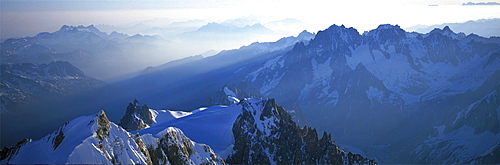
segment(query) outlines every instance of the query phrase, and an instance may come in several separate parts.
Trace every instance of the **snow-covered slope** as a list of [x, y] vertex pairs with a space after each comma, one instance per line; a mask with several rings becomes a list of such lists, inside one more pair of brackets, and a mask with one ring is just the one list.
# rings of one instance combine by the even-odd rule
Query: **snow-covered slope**
[[167, 127], [175, 127], [180, 129], [190, 138], [197, 142], [206, 144], [212, 147], [214, 151], [224, 156], [224, 151], [229, 150], [234, 142], [232, 130], [232, 126], [235, 121], [237, 116], [241, 113], [241, 105], [234, 104], [229, 106], [213, 106], [206, 109], [178, 119], [167, 121], [162, 123], [158, 123], [146, 129], [136, 131], [141, 135], [148, 134], [156, 135]]
[[62, 126], [55, 132], [37, 141], [26, 141], [15, 148], [11, 149], [6, 158], [2, 160], [2, 163], [17, 164], [63, 164], [67, 163], [72, 164], [111, 164], [115, 163], [122, 164], [146, 164], [149, 160], [148, 155], [140, 151], [146, 147], [135, 142], [141, 139], [134, 138], [134, 136], [115, 124], [110, 122], [103, 111], [95, 115], [78, 117]]
[[[1, 163], [12, 164], [146, 164], [225, 164], [225, 160], [235, 164], [294, 164], [299, 162], [309, 164], [375, 164], [375, 162], [358, 154], [353, 154], [339, 147], [332, 139], [332, 135], [324, 132], [321, 139], [315, 129], [308, 127], [300, 128], [283, 108], [277, 105], [275, 99], [266, 99], [258, 100], [246, 98], [228, 106], [215, 106], [200, 109], [190, 112], [170, 111], [164, 110], [158, 111], [150, 109], [146, 105], [142, 105], [136, 100], [128, 106], [121, 124], [131, 130], [138, 131], [128, 132], [120, 126], [110, 122], [103, 111], [91, 116], [82, 116], [67, 123], [51, 134], [37, 141], [23, 140], [13, 147], [5, 148], [1, 151]], [[222, 89], [228, 96], [236, 93], [226, 87]], [[233, 96], [227, 100], [235, 101]]]
[[2, 150], [1, 164], [153, 164], [224, 164], [224, 162], [209, 146], [195, 143], [185, 136], [182, 131], [176, 128], [168, 127], [153, 136], [149, 134], [141, 136], [137, 134], [131, 134], [119, 126], [109, 121], [103, 110], [100, 113], [89, 116], [83, 116], [66, 123], [53, 133], [37, 141], [27, 140], [23, 140], [13, 147]]
[[141, 139], [143, 139], [144, 143], [147, 147], [152, 158], [153, 164], [220, 164], [225, 164], [223, 158], [213, 151], [210, 146], [192, 141], [178, 128], [168, 127], [160, 132], [154, 135], [150, 134], [145, 134], [141, 135]]
[[[353, 154], [337, 146], [333, 140], [330, 134], [324, 133], [322, 138], [319, 138], [316, 130], [308, 127], [300, 128], [293, 121], [290, 115], [272, 99], [257, 100], [245, 98], [234, 104], [227, 106], [216, 106], [210, 107], [202, 111], [188, 115], [184, 117], [162, 123], [158, 123], [148, 128], [134, 132], [146, 137], [150, 137], [159, 138], [166, 127], [176, 127], [182, 130], [189, 137], [195, 141], [204, 143], [209, 145], [220, 155], [230, 163], [239, 164], [291, 164], [301, 162], [317, 164], [319, 163], [336, 164], [373, 164], [375, 162], [358, 154]], [[225, 86], [225, 92], [230, 95], [235, 93], [229, 90]], [[230, 100], [235, 98], [226, 98]]]
[[143, 129], [161, 123], [180, 118], [205, 110], [207, 108], [200, 108], [195, 110], [189, 111], [185, 111], [163, 110], [157, 110], [149, 109], [147, 105], [141, 105], [140, 102], [135, 99], [133, 103], [128, 103], [126, 114], [121, 118], [120, 125], [128, 131], [134, 131]]
[[237, 85], [224, 85], [224, 87], [218, 91], [217, 92], [214, 97], [209, 97], [207, 105], [230, 105], [236, 103], [238, 103], [241, 99], [248, 98], [261, 99], [265, 98], [258, 92], [256, 88], [250, 89], [247, 88], [249, 87], [244, 85], [246, 84], [241, 84]]

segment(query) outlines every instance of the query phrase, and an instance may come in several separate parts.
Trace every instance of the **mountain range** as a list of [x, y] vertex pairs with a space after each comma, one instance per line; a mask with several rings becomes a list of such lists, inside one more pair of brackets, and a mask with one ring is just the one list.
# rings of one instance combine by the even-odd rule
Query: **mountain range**
[[[122, 103], [135, 97], [147, 102], [147, 106], [136, 102], [130, 103], [119, 125], [127, 132], [151, 139], [156, 143], [164, 134], [159, 133], [170, 127], [178, 128], [193, 142], [206, 144], [227, 163], [282, 163], [289, 164], [298, 162], [319, 163], [370, 163], [369, 157], [379, 163], [498, 163], [497, 156], [500, 144], [500, 100], [498, 91], [500, 87], [500, 43], [498, 37], [483, 37], [473, 34], [455, 33], [450, 27], [436, 28], [427, 33], [408, 32], [395, 25], [385, 24], [361, 34], [355, 29], [334, 25], [315, 34], [304, 31], [295, 37], [286, 37], [274, 42], [253, 43], [238, 49], [222, 51], [216, 55], [208, 57], [194, 56], [153, 67], [149, 67], [136, 77], [113, 83], [113, 87], [116, 91], [102, 97], [109, 106], [108, 117], [113, 121], [118, 121], [124, 112]], [[184, 111], [164, 110], [151, 110], [150, 106], [156, 109], [181, 109]], [[161, 153], [165, 151], [157, 148], [147, 152]], [[96, 112], [101, 105], [94, 104], [92, 108]], [[317, 132], [326, 132], [320, 138]], [[360, 155], [348, 154], [349, 150]]]
[[[376, 164], [373, 160], [365, 158], [358, 154], [353, 154], [339, 147], [326, 132], [319, 138], [316, 130], [308, 127], [300, 128], [292, 121], [290, 115], [272, 99], [255, 100], [251, 99], [245, 99], [229, 106], [215, 106], [188, 112], [165, 110], [153, 110], [135, 100], [128, 106], [119, 126], [108, 120], [104, 110], [94, 115], [79, 117], [66, 123], [57, 130], [41, 139], [36, 141], [29, 139], [22, 140], [15, 146], [2, 149], [0, 162], [10, 164], [50, 163], [87, 164], [223, 164], [227, 163], [234, 164], [289, 164], [293, 163], [322, 164]], [[137, 127], [139, 122], [142, 127]]]
[[113, 32], [109, 34], [102, 32], [92, 25], [86, 26], [70, 26], [64, 25], [58, 31], [50, 33], [45, 31], [33, 37], [17, 38], [10, 38], [1, 43], [2, 48], [0, 54], [3, 64], [10, 63], [32, 63], [39, 64], [48, 63], [56, 61], [67, 61], [79, 68], [89, 76], [103, 80], [109, 80], [144, 68], [149, 65], [168, 60], [158, 55], [166, 53], [164, 49], [168, 49], [172, 44], [159, 39], [153, 36], [134, 35], [130, 36], [121, 33]]
[[429, 25], [431, 26], [423, 25], [418, 25], [406, 28], [404, 28], [408, 31], [413, 31], [421, 33], [429, 32], [435, 28], [443, 28], [447, 26], [451, 28], [455, 31], [460, 32], [466, 34], [470, 34], [472, 33], [480, 36], [489, 37], [496, 36], [500, 36], [500, 30], [496, 27], [500, 26], [500, 19], [498, 18], [494, 18], [490, 19], [487, 19], [473, 20], [461, 23], [448, 23], [436, 25]]
[[[497, 37], [486, 38], [473, 34], [467, 35], [453, 32], [449, 27], [435, 29], [428, 33], [407, 32], [396, 25], [381, 25], [377, 28], [361, 35], [356, 29], [333, 25], [324, 31], [320, 31], [311, 38], [304, 38], [282, 47], [274, 47], [285, 39], [272, 43], [257, 43], [235, 50], [221, 52], [217, 55], [134, 78], [125, 83], [124, 87], [139, 86], [155, 87], [149, 93], [143, 90], [131, 91], [132, 95], [146, 100], [154, 107], [184, 108], [193, 109], [204, 106], [224, 84], [248, 84], [242, 90], [269, 98], [274, 98], [287, 110], [301, 109], [296, 118], [304, 117], [311, 126], [335, 135], [337, 142], [353, 150], [360, 151], [382, 163], [445, 163], [458, 162], [465, 163], [487, 154], [498, 146], [498, 111], [497, 96], [500, 48]], [[245, 51], [253, 46], [262, 47], [251, 52]], [[484, 102], [485, 106], [475, 106]], [[182, 85], [176, 82], [187, 82]]]

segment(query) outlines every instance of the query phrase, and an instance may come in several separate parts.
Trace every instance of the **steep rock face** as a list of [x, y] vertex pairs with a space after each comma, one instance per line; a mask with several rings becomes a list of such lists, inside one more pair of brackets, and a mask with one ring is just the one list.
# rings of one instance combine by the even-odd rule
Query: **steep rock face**
[[212, 150], [210, 146], [204, 144], [200, 144], [192, 141], [187, 137], [184, 134], [179, 128], [169, 127], [154, 136], [150, 134], [141, 135], [141, 137], [144, 141], [151, 156], [153, 164], [225, 164], [224, 160], [217, 154]]
[[347, 152], [339, 148], [332, 139], [331, 135], [325, 132], [321, 138], [319, 138], [316, 130], [309, 127], [299, 128], [292, 120], [291, 116], [281, 107], [277, 105], [274, 99], [268, 100], [245, 100], [241, 102], [243, 109], [233, 126], [233, 131], [235, 142], [232, 154], [228, 156], [226, 161], [231, 164], [329, 164], [376, 164], [373, 160], [365, 158], [360, 155]]
[[125, 129], [128, 131], [133, 131], [143, 129], [149, 127], [154, 121], [152, 112], [150, 110], [147, 105], [142, 105], [136, 100], [133, 101], [135, 102], [129, 104], [126, 109], [126, 113], [120, 121], [120, 125]]
[[[435, 129], [443, 124], [438, 116], [464, 114], [473, 102], [457, 99], [452, 99], [459, 95], [464, 95], [481, 87], [498, 69], [500, 65], [499, 55], [500, 45], [485, 38], [478, 40], [467, 39], [475, 36], [464, 36], [455, 33], [448, 28], [435, 30], [427, 34], [409, 33], [394, 25], [381, 25], [377, 28], [361, 35], [354, 29], [334, 25], [319, 33], [307, 44], [298, 44], [290, 51], [263, 64], [245, 77], [244, 81], [249, 81], [262, 92], [264, 96], [277, 99], [280, 104], [287, 108], [298, 106], [303, 110], [311, 126], [321, 130], [325, 130], [337, 136], [337, 141], [342, 144], [352, 144], [365, 151], [371, 156], [387, 162], [412, 161], [415, 155], [406, 153], [416, 153], [409, 150], [401, 151], [400, 148], [408, 148], [407, 144], [412, 143], [413, 148], [424, 142], [427, 136], [435, 136]], [[498, 123], [494, 112], [498, 105], [489, 103], [489, 105], [474, 106], [478, 113], [491, 116], [483, 117], [484, 121], [467, 119], [475, 128], [475, 133], [498, 128]], [[452, 154], [422, 154], [436, 159], [420, 159], [424, 163], [465, 162], [490, 148], [485, 145], [476, 145], [478, 150], [470, 150], [469, 155], [456, 152]], [[447, 133], [456, 128], [454, 137], [467, 134], [469, 131], [460, 130], [449, 121], [446, 125]], [[469, 100], [479, 100], [493, 92], [493, 89], [469, 95]], [[491, 135], [479, 136], [489, 139], [488, 144], [496, 143], [497, 132], [493, 131]], [[396, 152], [406, 155], [398, 159], [392, 155]], [[439, 148], [441, 143], [433, 143], [430, 148]], [[483, 86], [495, 87], [499, 84], [493, 82]], [[450, 134], [450, 139], [440, 139], [447, 142], [452, 139]], [[453, 144], [462, 144], [465, 140]], [[444, 153], [437, 149], [435, 153]]]
[[[249, 83], [242, 82], [237, 85], [224, 85], [224, 87], [218, 91], [214, 97], [209, 97], [207, 105], [211, 106], [214, 105], [229, 105], [237, 103], [245, 98], [260, 99], [265, 99], [256, 88]], [[298, 105], [288, 109], [288, 113], [292, 116], [293, 121], [299, 125], [304, 126], [309, 124], [306, 119], [302, 111]]]

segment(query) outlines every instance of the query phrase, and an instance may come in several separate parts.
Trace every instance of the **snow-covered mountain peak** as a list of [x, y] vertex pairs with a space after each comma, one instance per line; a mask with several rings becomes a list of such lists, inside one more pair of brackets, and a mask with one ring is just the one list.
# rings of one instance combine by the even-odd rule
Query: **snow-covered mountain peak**
[[64, 25], [58, 30], [61, 31], [66, 31], [71, 30], [74, 28], [72, 26]]
[[436, 28], [432, 30], [432, 31], [428, 33], [428, 35], [437, 34], [441, 34], [441, 35], [450, 37], [454, 39], [461, 39], [467, 36], [463, 33], [456, 33], [451, 30], [449, 26], [446, 26], [442, 29]]
[[453, 34], [451, 33], [455, 34], [454, 33], [449, 27], [450, 26], [446, 26], [442, 29], [438, 28], [433, 29], [430, 33], [434, 33], [449, 34]]
[[223, 88], [225, 94], [227, 95], [229, 101], [233, 103], [238, 103], [240, 101], [237, 97], [237, 95], [233, 91], [229, 89], [227, 85]]
[[343, 25], [339, 26], [334, 24], [325, 30], [321, 31], [320, 30], [316, 36], [316, 37], [321, 36], [321, 35], [326, 33], [331, 39], [339, 38], [339, 37], [345, 41], [346, 41], [347, 37], [352, 36], [359, 36], [359, 33], [355, 28], [351, 27], [347, 28]]
[[85, 26], [81, 25], [77, 26], [73, 26], [63, 25], [58, 32], [70, 31], [74, 31], [91, 32], [99, 35], [104, 33], [104, 34], [106, 33], [102, 32], [99, 30], [93, 25]]
[[402, 39], [406, 38], [406, 32], [402, 29], [401, 29], [399, 25], [382, 24], [377, 27], [379, 28], [370, 31], [366, 34], [365, 35], [370, 38], [381, 43], [391, 42], [397, 42], [401, 40]]
[[386, 29], [384, 30], [391, 29], [401, 29], [399, 25], [384, 24], [379, 25], [376, 29], [377, 30], [381, 30]]
[[192, 141], [178, 128], [168, 127], [154, 136], [147, 134], [141, 136], [138, 134], [131, 134], [119, 126], [109, 121], [104, 111], [101, 111], [93, 115], [78, 117], [60, 127], [59, 129], [39, 140], [35, 141], [27, 139], [19, 142], [18, 145], [2, 150], [0, 163], [5, 164], [115, 164], [225, 164], [223, 159], [208, 146], [203, 144], [199, 144]]
[[259, 93], [257, 89], [253, 89], [248, 86], [248, 84], [242, 83], [243, 84], [235, 85], [226, 85], [217, 92], [215, 96], [209, 98], [207, 105], [229, 105], [237, 103], [246, 98], [253, 98], [258, 99], [263, 98], [261, 94]]
[[219, 155], [214, 152], [210, 146], [203, 144], [197, 143], [189, 139], [179, 128], [172, 127], [168, 127], [154, 135], [149, 134], [145, 134], [141, 136], [141, 138], [147, 147], [149, 151], [152, 156], [152, 160], [153, 164], [188, 164], [192, 165], [199, 164], [225, 164], [224, 160]]
[[300, 33], [299, 34], [296, 38], [299, 40], [309, 40], [313, 38], [314, 38], [314, 34], [307, 31], [308, 30], [304, 30]]
[[1, 163], [16, 164], [31, 164], [35, 163], [52, 164], [110, 164], [145, 164], [150, 163], [148, 154], [140, 150], [145, 147], [137, 143], [138, 139], [136, 139], [122, 128], [108, 120], [104, 111], [92, 115], [79, 117], [68, 122], [52, 133], [37, 141], [27, 141], [18, 146], [8, 149], [10, 151]]
[[[328, 29], [321, 31], [318, 32], [315, 37], [310, 43], [311, 44], [321, 47], [322, 50], [339, 50], [337, 51], [347, 52], [349, 48], [353, 48], [360, 43], [361, 39], [361, 36], [357, 30], [351, 27], [347, 28], [343, 25], [341, 26], [333, 25], [328, 28]], [[295, 47], [300, 48], [299, 44], [298, 43]], [[342, 50], [339, 49], [344, 49]]]

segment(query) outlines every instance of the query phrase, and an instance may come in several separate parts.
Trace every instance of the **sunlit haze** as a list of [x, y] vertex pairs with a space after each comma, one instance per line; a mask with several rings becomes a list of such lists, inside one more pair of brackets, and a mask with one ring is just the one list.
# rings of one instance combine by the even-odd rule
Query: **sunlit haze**
[[[295, 0], [291, 1], [274, 0], [268, 1], [260, 0], [256, 1], [242, 0], [235, 1], [229, 0], [191, 0], [185, 1], [161, 0], [148, 0], [144, 1], [128, 0], [107, 0], [103, 1], [83, 0], [27, 0], [21, 1], [1, 0], [1, 41], [11, 38], [18, 38], [34, 36], [42, 32], [54, 32], [58, 30], [64, 25], [77, 26], [81, 25], [86, 26], [93, 25], [101, 31], [109, 34], [114, 31], [132, 36], [137, 34], [154, 36], [158, 39], [154, 44], [155, 49], [145, 47], [134, 49], [136, 61], [141, 64], [134, 68], [129, 66], [127, 72], [134, 70], [141, 70], [145, 67], [160, 65], [169, 61], [195, 55], [211, 56], [222, 50], [236, 49], [254, 42], [272, 42], [287, 36], [297, 36], [301, 31], [306, 30], [313, 33], [323, 30], [334, 24], [355, 28], [360, 33], [374, 29], [381, 24], [391, 24], [406, 28], [418, 25], [433, 25], [447, 23], [457, 23], [482, 19], [500, 18], [500, 5], [461, 5], [471, 1], [467, 0], [450, 0], [402, 1], [396, 0], [374, 1], [367, 0], [341, 1], [318, 0], [306, 1]], [[139, 58], [144, 54], [148, 54], [149, 58]], [[124, 72], [126, 68], [116, 68]], [[483, 1], [472, 1], [475, 4]]]
[[[148, 20], [161, 20], [155, 26], [165, 26], [173, 22], [199, 19], [211, 22], [224, 22], [225, 20], [245, 17], [254, 19], [259, 22], [263, 23], [280, 20], [287, 18], [293, 18], [305, 23], [305, 29], [312, 32], [324, 29], [333, 24], [343, 24], [357, 29], [361, 32], [375, 28], [382, 23], [399, 24], [402, 28], [421, 24], [426, 25], [461, 22], [486, 18], [500, 18], [500, 5], [488, 6], [460, 6], [471, 0], [440, 0], [410, 1], [389, 0], [381, 1], [360, 0], [354, 1], [332, 1], [324, 0], [302, 1], [283, 1], [279, 0], [269, 1], [249, 1], [245, 0], [235, 1], [192, 0], [188, 1], [124, 1], [118, 0], [98, 1], [16, 1], [2, 0], [1, 11], [1, 32], [2, 38], [31, 36], [43, 31], [51, 32], [58, 30], [63, 24], [76, 25], [104, 24], [109, 25], [132, 25]], [[299, 29], [292, 33], [299, 33]]]

